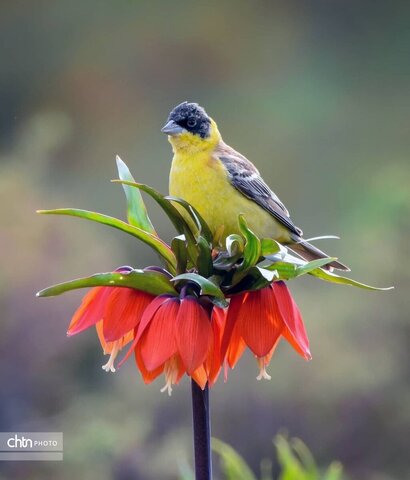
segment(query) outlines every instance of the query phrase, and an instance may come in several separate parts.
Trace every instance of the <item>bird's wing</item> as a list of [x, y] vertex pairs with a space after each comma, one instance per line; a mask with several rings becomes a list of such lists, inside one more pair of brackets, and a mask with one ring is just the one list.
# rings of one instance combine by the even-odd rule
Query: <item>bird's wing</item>
[[241, 193], [251, 200], [255, 202], [267, 211], [277, 220], [299, 237], [303, 235], [302, 230], [295, 226], [289, 216], [289, 213], [284, 205], [277, 196], [268, 186], [264, 181], [256, 167], [245, 157], [241, 154], [225, 144], [220, 144], [215, 151], [215, 155], [223, 164], [227, 170], [229, 179], [234, 187]]

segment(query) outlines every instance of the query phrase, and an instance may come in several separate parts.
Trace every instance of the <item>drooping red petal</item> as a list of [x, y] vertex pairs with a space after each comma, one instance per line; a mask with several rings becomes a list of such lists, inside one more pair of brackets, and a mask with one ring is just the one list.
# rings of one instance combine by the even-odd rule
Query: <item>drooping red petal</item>
[[96, 323], [96, 330], [104, 355], [111, 353], [113, 346], [113, 345], [106, 342], [103, 335], [103, 320], [101, 320]]
[[124, 336], [119, 340], [120, 344], [120, 350], [122, 349], [129, 343], [134, 340], [134, 330], [130, 331]]
[[221, 336], [221, 340], [222, 338], [223, 330], [226, 322], [227, 316], [227, 308], [224, 308], [218, 307], [214, 305], [212, 311], [212, 321], [216, 322], [220, 330]]
[[275, 351], [277, 346], [279, 343], [281, 339], [281, 337], [279, 337], [275, 343], [271, 350], [267, 355], [263, 357], [263, 362], [265, 366], [268, 366]]
[[222, 364], [221, 351], [221, 343], [227, 314], [227, 310], [214, 306], [212, 311], [211, 320], [211, 326], [213, 334], [213, 342], [205, 363], [205, 368], [208, 378], [209, 385], [212, 386], [216, 381], [221, 369]]
[[[232, 333], [230, 341], [226, 355], [226, 360], [230, 368], [233, 369], [239, 360], [246, 348], [246, 344], [242, 337], [240, 331], [240, 327], [238, 323], [234, 329]], [[227, 379], [227, 370], [225, 370], [225, 382]]]
[[179, 309], [179, 300], [175, 298], [163, 303], [154, 314], [150, 323], [143, 334], [140, 339], [140, 348], [141, 356], [147, 369], [151, 371], [156, 369], [177, 352], [177, 346], [175, 338], [175, 328], [177, 316]]
[[140, 322], [138, 326], [134, 329], [135, 337], [133, 342], [123, 359], [119, 362], [118, 367], [120, 367], [129, 357], [133, 351], [140, 339], [145, 330], [149, 324], [158, 308], [164, 303], [168, 301], [173, 297], [167, 296], [159, 296], [154, 299], [148, 306], [145, 310], [143, 314]]
[[171, 300], [175, 300], [176, 298], [172, 296], [168, 295], [162, 295], [155, 298], [147, 307], [144, 312], [137, 330], [135, 341], [139, 341], [139, 340], [152, 319], [156, 311], [164, 304]]
[[179, 354], [180, 354], [183, 364], [189, 376], [204, 362], [212, 344], [212, 329], [210, 324], [210, 320], [204, 308], [192, 297], [185, 297], [181, 302], [177, 317], [175, 336]]
[[174, 383], [178, 384], [182, 377], [186, 372], [181, 358], [179, 354], [177, 353], [174, 357], [175, 360], [178, 368], [178, 372], [176, 380], [176, 382]]
[[227, 316], [222, 339], [221, 344], [221, 357], [222, 363], [226, 356], [231, 342], [231, 338], [236, 324], [239, 318], [239, 313], [242, 305], [244, 301], [247, 297], [248, 293], [241, 294], [235, 295], [230, 299], [230, 303], [228, 309]]
[[[104, 320], [100, 320], [96, 325], [96, 329], [99, 340], [104, 353], [105, 354], [111, 354], [114, 347], [115, 342], [107, 342], [104, 337], [103, 332], [103, 324]], [[120, 351], [126, 345], [134, 339], [134, 331], [130, 331], [124, 336], [119, 340], [119, 345]]]
[[194, 371], [191, 376], [201, 389], [204, 390], [208, 380], [208, 376], [205, 367], [202, 365]]
[[268, 354], [283, 331], [283, 322], [271, 288], [269, 286], [257, 291], [251, 291], [241, 307], [239, 315], [240, 327], [240, 332], [243, 339], [248, 346], [257, 357], [263, 357]]
[[71, 336], [80, 332], [94, 325], [102, 319], [106, 300], [111, 291], [111, 287], [94, 287], [84, 297], [80, 306], [74, 314], [68, 328], [67, 335]]
[[150, 383], [158, 377], [162, 373], [164, 369], [164, 365], [162, 365], [156, 369], [152, 371], [148, 371], [142, 359], [140, 349], [138, 344], [135, 350], [135, 360], [138, 368], [145, 384], [149, 384]]
[[145, 292], [133, 289], [121, 287], [115, 287], [107, 299], [104, 314], [103, 331], [105, 340], [109, 342], [117, 340], [136, 327], [140, 322], [143, 312], [155, 297]]
[[277, 282], [273, 282], [272, 286], [285, 327], [283, 335], [299, 354], [306, 359], [311, 359], [311, 355], [309, 347], [309, 342], [308, 338], [301, 314], [289, 290], [284, 282], [279, 281]]

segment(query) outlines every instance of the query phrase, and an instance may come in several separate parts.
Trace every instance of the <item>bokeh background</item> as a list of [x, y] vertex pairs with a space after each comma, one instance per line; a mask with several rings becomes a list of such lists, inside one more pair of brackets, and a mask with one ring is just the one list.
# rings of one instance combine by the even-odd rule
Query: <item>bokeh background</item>
[[[354, 278], [380, 286], [396, 285], [394, 292], [376, 293], [322, 283], [312, 277], [290, 284], [303, 313], [311, 341], [313, 361], [305, 363], [284, 343], [280, 345], [270, 367], [272, 382], [256, 382], [256, 362], [246, 354], [225, 385], [222, 381], [212, 391], [213, 434], [234, 446], [258, 473], [261, 458], [273, 455], [272, 437], [282, 429], [305, 440], [322, 466], [337, 458], [344, 464], [347, 479], [398, 480], [410, 478], [409, 449], [410, 408], [409, 363], [409, 216], [410, 212], [409, 125], [409, 2], [361, 1], [193, 1], [83, 0], [13, 0], [0, 3], [0, 315], [0, 431], [64, 431], [64, 463], [0, 463], [0, 479], [147, 479], [174, 479], [191, 460], [190, 382], [185, 378], [170, 399], [159, 391], [163, 381], [144, 386], [131, 360], [114, 376], [101, 371], [103, 356], [93, 331], [68, 340], [64, 332], [83, 292], [52, 299], [35, 299], [35, 292], [47, 285], [126, 264], [145, 266], [157, 261], [149, 249], [115, 231], [77, 219], [35, 216], [35, 208], [81, 207], [123, 217], [125, 205], [121, 186], [108, 183], [116, 174], [114, 158], [117, 153], [127, 162], [136, 178], [166, 193], [171, 150], [160, 130], [171, 107], [184, 100], [197, 101], [217, 120], [226, 141], [253, 160], [307, 235], [338, 234], [342, 239], [317, 243], [352, 267]], [[148, 200], [151, 216], [164, 238], [171, 239], [174, 231], [156, 207]]]

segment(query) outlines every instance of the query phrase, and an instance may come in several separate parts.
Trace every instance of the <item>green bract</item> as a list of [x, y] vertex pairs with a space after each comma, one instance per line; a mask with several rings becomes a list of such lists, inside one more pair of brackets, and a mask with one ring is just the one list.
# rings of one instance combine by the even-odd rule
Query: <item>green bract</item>
[[[56, 285], [40, 291], [37, 295], [42, 297], [58, 295], [67, 291], [80, 288], [102, 286], [112, 286], [133, 288], [157, 295], [165, 294], [178, 295], [181, 289], [189, 290], [191, 294], [208, 297], [215, 305], [227, 306], [227, 297], [240, 292], [260, 289], [277, 280], [289, 280], [307, 274], [328, 282], [353, 286], [373, 290], [386, 290], [390, 288], [376, 288], [336, 274], [323, 268], [336, 258], [326, 258], [307, 262], [289, 253], [287, 248], [273, 239], [266, 238], [260, 239], [249, 229], [246, 219], [243, 215], [239, 215], [238, 220], [239, 234], [228, 235], [223, 245], [220, 245], [219, 234], [214, 235], [209, 227], [196, 209], [182, 199], [163, 195], [147, 185], [136, 183], [125, 163], [117, 156], [119, 179], [112, 181], [123, 185], [127, 202], [127, 216], [128, 222], [102, 214], [85, 210], [69, 208], [50, 210], [39, 210], [38, 213], [74, 216], [110, 226], [133, 236], [151, 247], [159, 256], [165, 268], [151, 267], [144, 270], [133, 270], [121, 272], [102, 273]], [[159, 237], [150, 220], [140, 190], [153, 198], [167, 215], [177, 231], [177, 235], [167, 243]]]

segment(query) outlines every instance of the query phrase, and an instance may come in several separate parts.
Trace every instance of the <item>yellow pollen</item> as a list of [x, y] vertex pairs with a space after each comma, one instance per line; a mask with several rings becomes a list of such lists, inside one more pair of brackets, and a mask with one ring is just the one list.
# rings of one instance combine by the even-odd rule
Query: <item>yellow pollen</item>
[[165, 378], [166, 382], [164, 386], [160, 391], [163, 392], [167, 391], [168, 395], [171, 396], [172, 392], [172, 386], [176, 383], [178, 376], [178, 365], [175, 356], [174, 356], [167, 360], [165, 364], [164, 369]]
[[114, 366], [114, 362], [119, 352], [119, 347], [120, 341], [118, 340], [114, 342], [113, 346], [108, 362], [102, 366], [102, 369], [106, 371], [107, 372], [115, 372], [116, 370]]
[[263, 379], [267, 380], [271, 380], [271, 376], [267, 373], [266, 368], [265, 361], [263, 357], [261, 358], [257, 358], [257, 362], [259, 367], [259, 375], [255, 378], [259, 381]]

